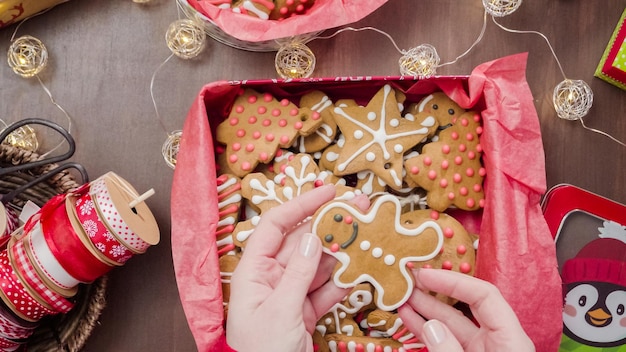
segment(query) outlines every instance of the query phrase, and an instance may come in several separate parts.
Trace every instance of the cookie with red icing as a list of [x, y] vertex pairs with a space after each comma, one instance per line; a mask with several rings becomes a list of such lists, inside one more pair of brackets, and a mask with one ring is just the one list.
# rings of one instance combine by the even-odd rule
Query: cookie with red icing
[[319, 319], [315, 329], [324, 335], [337, 333], [349, 336], [365, 336], [354, 317], [359, 314], [375, 308], [373, 297], [373, 287], [367, 283], [356, 285], [345, 298], [341, 302], [337, 303], [323, 316]]
[[431, 116], [437, 120], [440, 127], [443, 128], [447, 127], [452, 124], [452, 121], [457, 118], [467, 110], [460, 107], [457, 103], [442, 92], [435, 92], [421, 99], [419, 103], [410, 104], [407, 108], [407, 114], [410, 114], [414, 116]]
[[274, 0], [275, 8], [270, 12], [269, 18], [273, 20], [280, 20], [288, 18], [294, 15], [300, 15], [305, 13], [315, 2], [315, 0]]
[[233, 12], [239, 13], [265, 20], [269, 19], [271, 12], [275, 9], [275, 5], [273, 1], [269, 0], [235, 0], [231, 6]]
[[402, 115], [396, 92], [390, 85], [385, 85], [375, 95], [366, 106], [337, 106], [334, 110], [336, 122], [345, 138], [345, 144], [336, 162], [334, 172], [338, 175], [347, 175], [366, 170], [372, 171], [390, 187], [396, 189], [402, 188], [403, 182], [403, 155], [420, 142], [435, 131], [438, 125], [435, 118], [428, 116], [422, 119], [406, 118]]
[[301, 153], [312, 153], [320, 151], [331, 144], [335, 139], [337, 132], [337, 127], [333, 112], [334, 105], [328, 96], [324, 93], [320, 91], [312, 91], [302, 96], [299, 103], [300, 109], [309, 109], [320, 114], [322, 121], [320, 127], [308, 136], [301, 136], [297, 138], [294, 144], [294, 149]]
[[231, 111], [227, 119], [218, 125], [216, 133], [216, 140], [225, 145], [225, 161], [229, 170], [237, 176], [242, 177], [253, 171], [259, 163], [270, 163], [279, 149], [290, 147], [297, 136], [310, 134], [318, 128], [322, 122], [319, 113], [306, 109], [302, 111], [287, 99], [278, 100], [270, 94], [266, 93], [262, 94], [251, 89], [244, 89], [235, 100]]
[[430, 207], [438, 211], [442, 211], [452, 206], [465, 210], [475, 210], [484, 207], [484, 198], [483, 182], [486, 172], [482, 164], [482, 148], [480, 142], [480, 135], [482, 134], [481, 117], [479, 113], [473, 111], [469, 111], [451, 120], [451, 126], [440, 132], [438, 141], [425, 144], [421, 154], [405, 161], [406, 175], [414, 183], [427, 190], [427, 202]]
[[231, 174], [223, 174], [217, 177], [217, 193], [219, 217], [218, 224], [216, 230], [216, 237], [218, 250], [218, 254], [221, 255], [235, 249], [232, 237], [232, 234], [239, 220], [241, 206], [242, 202], [241, 187], [241, 179]]
[[425, 345], [412, 333], [405, 327], [403, 322], [397, 313], [380, 310], [378, 309], [368, 313], [364, 323], [368, 328], [368, 336], [380, 338], [390, 338], [402, 343], [405, 351], [422, 349]]
[[390, 311], [396, 309], [408, 299], [414, 287], [414, 278], [410, 271], [411, 262], [430, 260], [438, 254], [443, 246], [444, 238], [443, 230], [439, 224], [431, 220], [416, 224], [404, 225], [401, 218], [401, 204], [395, 196], [388, 194], [377, 197], [367, 212], [361, 212], [356, 206], [344, 201], [332, 201], [321, 207], [314, 215], [312, 221], [312, 231], [322, 240], [324, 252], [332, 256], [338, 260], [331, 280], [339, 287], [349, 288], [366, 281], [375, 287], [375, 303], [378, 308]]

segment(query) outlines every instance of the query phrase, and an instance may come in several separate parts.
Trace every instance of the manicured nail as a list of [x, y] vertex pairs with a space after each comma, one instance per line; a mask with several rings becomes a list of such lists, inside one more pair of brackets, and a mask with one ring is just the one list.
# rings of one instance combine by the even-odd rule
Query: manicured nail
[[314, 255], [320, 245], [320, 241], [315, 235], [308, 233], [303, 235], [300, 241], [300, 253], [305, 257], [310, 257]]
[[438, 345], [444, 342], [446, 336], [446, 332], [442, 323], [436, 320], [430, 320], [425, 323], [423, 327], [423, 331], [424, 339], [432, 345]]

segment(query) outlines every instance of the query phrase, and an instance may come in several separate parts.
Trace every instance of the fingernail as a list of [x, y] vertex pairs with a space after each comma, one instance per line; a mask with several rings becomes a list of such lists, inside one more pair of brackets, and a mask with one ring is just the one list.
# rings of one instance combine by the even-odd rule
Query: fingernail
[[309, 233], [305, 233], [301, 239], [299, 249], [301, 254], [305, 257], [312, 257], [316, 253], [317, 249], [320, 245], [320, 240], [314, 235]]
[[441, 344], [444, 340], [446, 336], [446, 332], [441, 322], [434, 320], [429, 320], [424, 324], [423, 329], [423, 337], [429, 344], [433, 345], [437, 345]]

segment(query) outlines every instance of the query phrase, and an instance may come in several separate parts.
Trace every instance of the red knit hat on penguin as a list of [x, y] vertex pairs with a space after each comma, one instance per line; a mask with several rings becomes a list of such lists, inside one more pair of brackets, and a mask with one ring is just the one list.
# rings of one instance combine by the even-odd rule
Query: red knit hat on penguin
[[566, 261], [562, 269], [562, 276], [563, 284], [567, 284], [579, 282], [603, 282], [610, 283], [626, 287], [626, 243], [618, 239], [612, 238], [600, 238], [590, 242], [581, 249], [575, 257]]

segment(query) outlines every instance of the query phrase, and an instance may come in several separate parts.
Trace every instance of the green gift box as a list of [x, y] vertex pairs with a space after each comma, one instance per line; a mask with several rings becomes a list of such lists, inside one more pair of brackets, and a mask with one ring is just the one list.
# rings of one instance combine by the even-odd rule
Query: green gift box
[[599, 63], [595, 72], [595, 76], [622, 89], [626, 90], [626, 9], [625, 9], [618, 23]]

